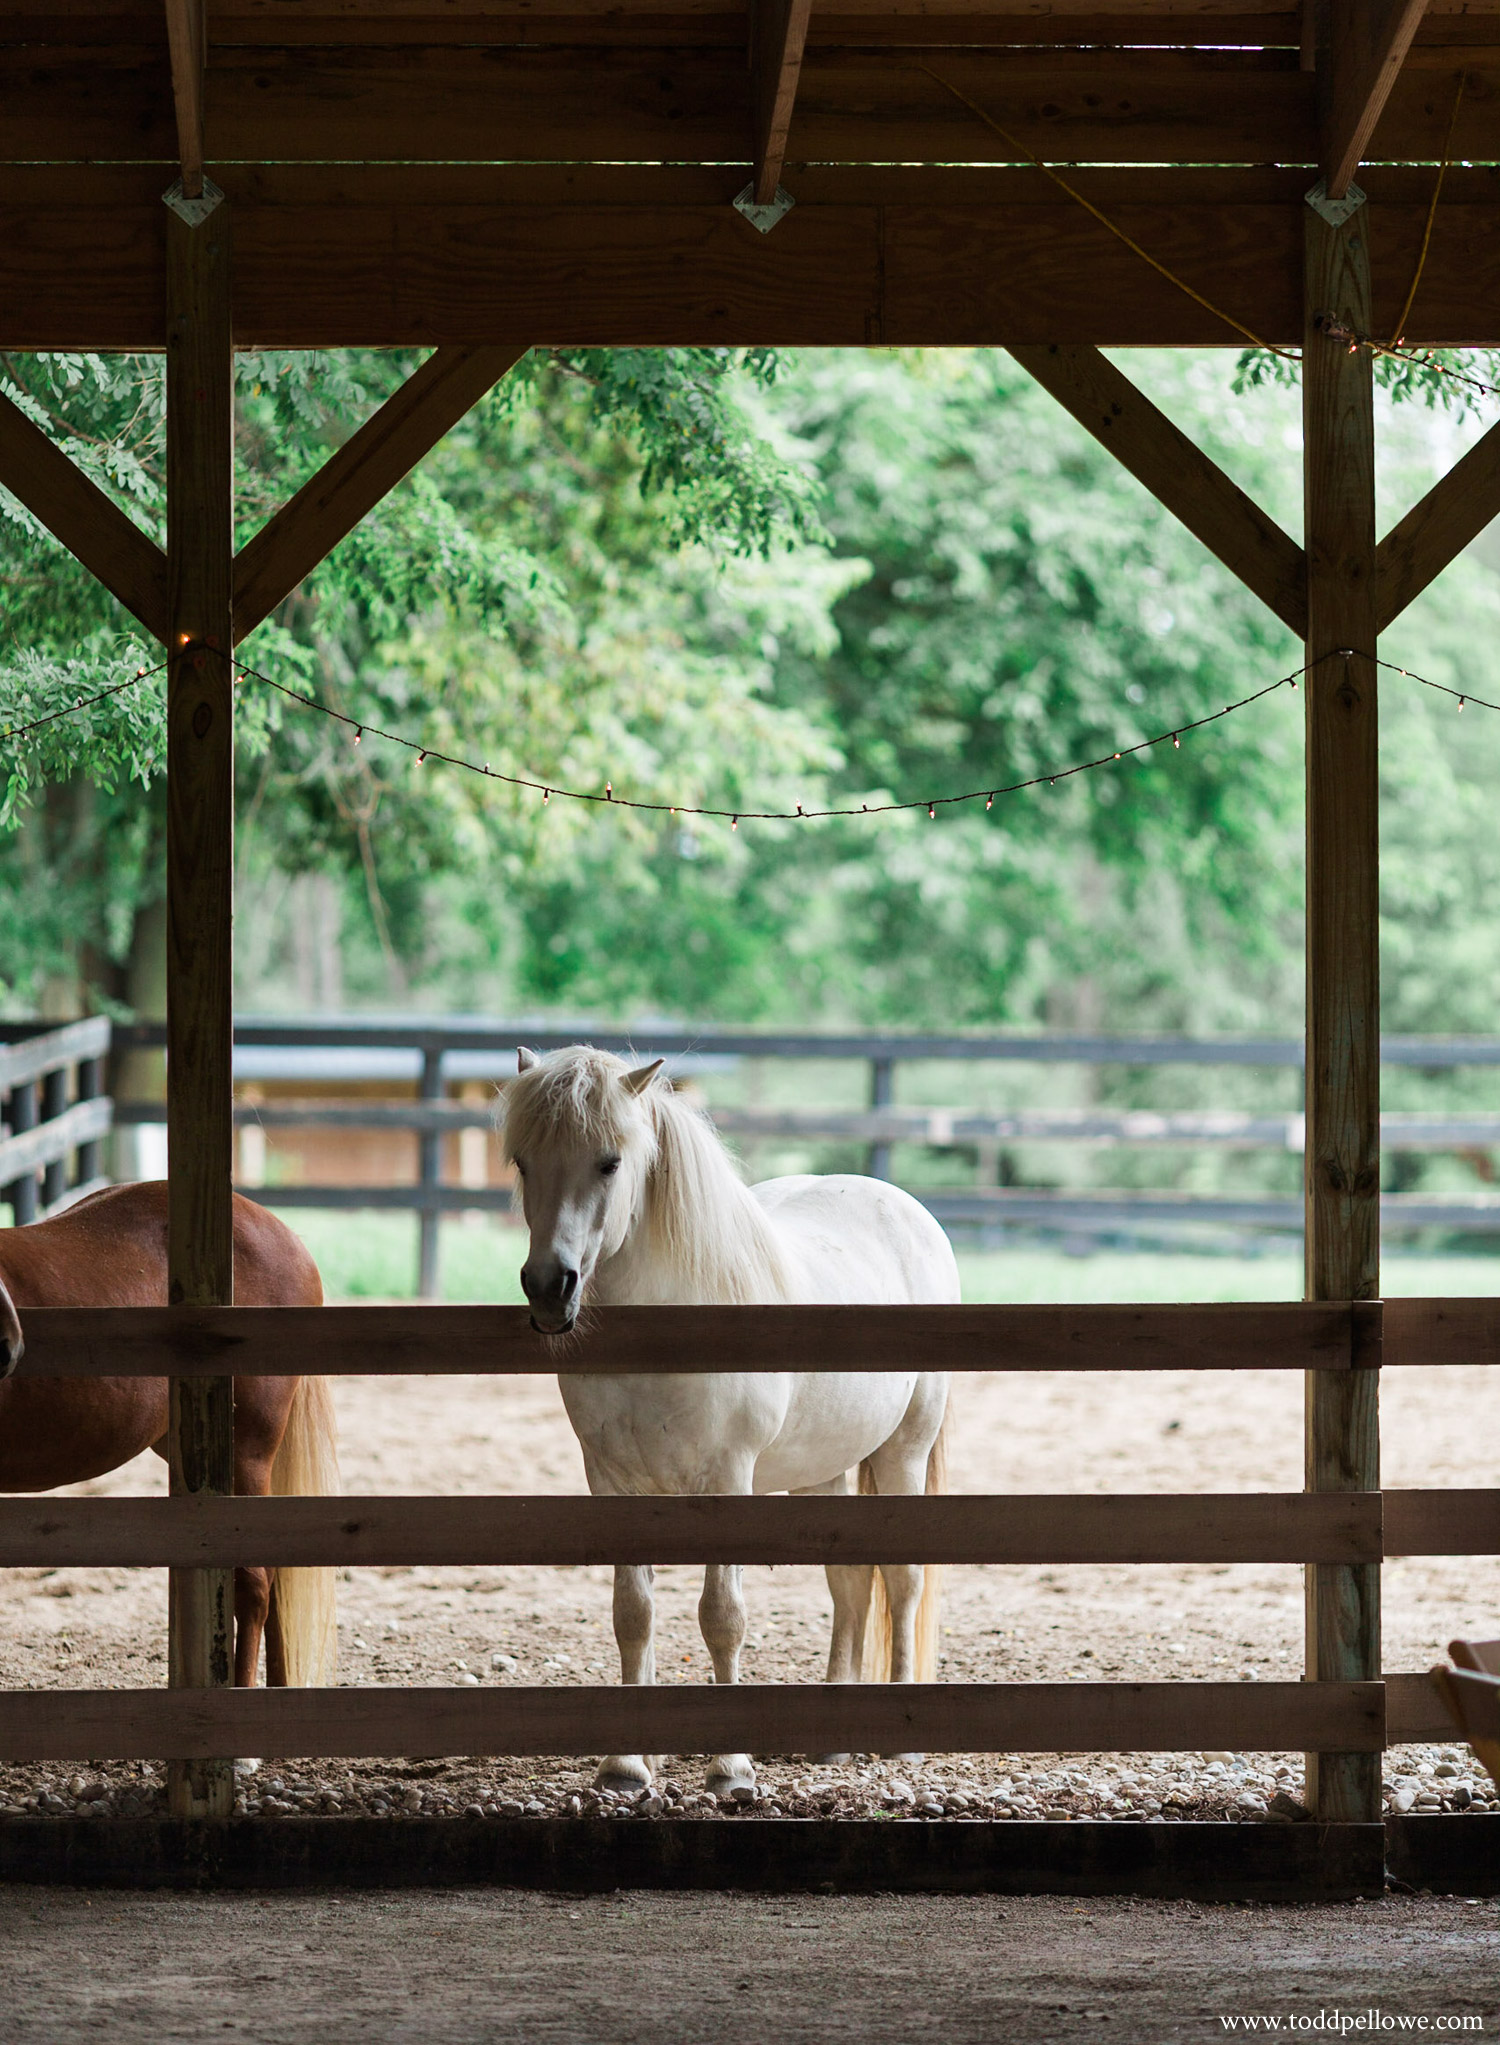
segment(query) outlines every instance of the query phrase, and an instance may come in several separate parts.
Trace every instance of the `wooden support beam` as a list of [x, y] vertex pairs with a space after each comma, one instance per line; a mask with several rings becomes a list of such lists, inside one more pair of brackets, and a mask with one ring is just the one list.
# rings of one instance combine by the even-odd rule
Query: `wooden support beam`
[[547, 1755], [627, 1750], [689, 1754], [734, 1750], [809, 1754], [834, 1750], [964, 1752], [1276, 1751], [1322, 1740], [1365, 1752], [1376, 1766], [1385, 1735], [1382, 1685], [1271, 1682], [1055, 1683], [497, 1686], [465, 1688], [248, 1688], [209, 1693], [106, 1690], [0, 1691], [0, 1759], [153, 1758], [166, 1743], [193, 1755]]
[[[1371, 358], [1323, 332], [1328, 315], [1357, 332], [1370, 332], [1369, 205], [1336, 228], [1304, 206], [1306, 312], [1303, 371], [1305, 525], [1308, 575], [1306, 710], [1307, 1008], [1305, 1193], [1307, 1298], [1374, 1299], [1379, 1287], [1379, 1123], [1378, 843], [1373, 391]], [[1311, 1491], [1361, 1491], [1379, 1488], [1378, 1372], [1310, 1370], [1306, 1380], [1305, 1482]], [[1380, 1670], [1380, 1572], [1376, 1566], [1317, 1564], [1307, 1569], [1307, 1674], [1318, 1681], [1372, 1679]], [[1380, 1817], [1380, 1774], [1367, 1755], [1326, 1750], [1308, 1756], [1309, 1798], [1320, 1820], [1374, 1821]]]
[[1381, 540], [1376, 550], [1377, 624], [1382, 632], [1500, 513], [1500, 425], [1495, 425], [1455, 464]]
[[525, 355], [526, 348], [443, 347], [435, 351], [410, 378], [247, 543], [234, 562], [234, 621], [236, 641], [248, 635], [404, 477], [473, 405]]
[[[168, 1279], [170, 1307], [187, 1310], [231, 1304], [233, 1300], [231, 910], [233, 836], [232, 553], [233, 355], [230, 320], [229, 208], [225, 203], [195, 227], [167, 212], [167, 343], [169, 644], [167, 878], [168, 929], [167, 1062], [169, 1157]], [[228, 1375], [171, 1378], [168, 1464], [173, 1493], [230, 1493], [233, 1487], [233, 1385]], [[232, 1571], [218, 1568], [174, 1571], [170, 1581], [169, 1680], [176, 1687], [219, 1688], [232, 1680]], [[228, 1760], [194, 1758], [174, 1763], [169, 1780], [170, 1807], [179, 1816], [227, 1817], [233, 1806], [233, 1774]]]
[[774, 201], [781, 177], [811, 12], [811, 0], [753, 0], [752, 15], [754, 89], [753, 198], [757, 206], [768, 206]]
[[1307, 616], [1306, 566], [1302, 549], [1105, 356], [1089, 346], [1011, 346], [1013, 357], [1300, 638], [1305, 633]]
[[204, 115], [207, 42], [206, 0], [165, 0], [182, 197], [193, 201], [202, 197], [204, 189]]
[[1320, 165], [1329, 197], [1342, 198], [1347, 192], [1399, 74], [1427, 6], [1427, 0], [1330, 0], [1326, 22], [1327, 48], [1318, 52], [1318, 70], [1323, 94]]
[[[1116, 347], [1238, 345], [1219, 318], [1176, 289], [1033, 169], [799, 166], [795, 209], [771, 235], [749, 242], [731, 202], [747, 178], [740, 166], [324, 165], [312, 183], [298, 166], [215, 166], [235, 211], [235, 332], [241, 347], [525, 346], [550, 333], [578, 346], [715, 344], [947, 346], [1076, 343]], [[161, 173], [138, 165], [0, 167], [0, 347], [156, 350], [163, 346]], [[1298, 345], [1302, 327], [1300, 203], [1310, 175], [1303, 169], [1085, 169], [1070, 175], [1080, 193], [1208, 297], [1278, 344]], [[1488, 169], [1453, 169], [1408, 336], [1414, 345], [1500, 346], [1500, 218]], [[1393, 332], [1417, 259], [1433, 187], [1430, 168], [1367, 168], [1361, 180], [1379, 205], [1382, 256], [1372, 331]]]
[[0, 394], [0, 482], [158, 639], [164, 641], [168, 634], [166, 556], [15, 403]]

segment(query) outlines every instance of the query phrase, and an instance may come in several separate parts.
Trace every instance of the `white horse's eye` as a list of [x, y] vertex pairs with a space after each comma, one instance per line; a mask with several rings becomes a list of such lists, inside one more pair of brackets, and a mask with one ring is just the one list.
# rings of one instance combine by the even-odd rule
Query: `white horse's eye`
[[611, 1176], [618, 1171], [621, 1161], [620, 1157], [616, 1155], [606, 1157], [600, 1161], [599, 1169], [602, 1176]]

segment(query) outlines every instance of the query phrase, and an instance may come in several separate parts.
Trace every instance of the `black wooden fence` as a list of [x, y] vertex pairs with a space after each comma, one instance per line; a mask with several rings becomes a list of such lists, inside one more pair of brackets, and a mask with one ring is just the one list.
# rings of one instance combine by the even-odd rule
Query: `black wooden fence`
[[112, 1103], [104, 1092], [105, 1063], [111, 1046], [111, 1025], [106, 1018], [90, 1018], [53, 1027], [43, 1023], [0, 1021], [0, 1105], [5, 1133], [0, 1138], [0, 1199], [8, 1204], [17, 1225], [46, 1217], [108, 1183], [103, 1170], [102, 1143], [112, 1124]]
[[[1297, 1112], [1053, 1110], [984, 1111], [896, 1106], [896, 1067], [916, 1061], [987, 1061], [1049, 1064], [1301, 1067], [1303, 1045], [1296, 1039], [1046, 1034], [817, 1033], [656, 1027], [546, 1030], [527, 1024], [438, 1019], [243, 1019], [236, 1025], [236, 1046], [267, 1050], [406, 1052], [419, 1097], [409, 1102], [266, 1102], [237, 1108], [236, 1121], [274, 1127], [388, 1128], [412, 1133], [419, 1149], [417, 1183], [377, 1186], [295, 1184], [243, 1190], [277, 1207], [409, 1211], [419, 1215], [418, 1292], [429, 1299], [438, 1291], [439, 1219], [454, 1212], [510, 1209], [508, 1189], [449, 1184], [442, 1177], [442, 1137], [452, 1131], [490, 1125], [491, 1107], [446, 1099], [449, 1061], [480, 1055], [497, 1077], [512, 1067], [518, 1040], [542, 1052], [581, 1040], [637, 1057], [855, 1060], [867, 1066], [869, 1108], [862, 1110], [717, 1109], [720, 1129], [739, 1137], [840, 1141], [864, 1146], [871, 1173], [890, 1177], [892, 1145], [901, 1141], [940, 1149], [1009, 1142], [1062, 1141], [1100, 1146], [1181, 1145], [1301, 1151], [1303, 1125]], [[1188, 1225], [1297, 1232], [1302, 1204], [1296, 1197], [1227, 1198], [1192, 1193], [979, 1186], [916, 1191], [944, 1225], [985, 1229], [1019, 1225], [1081, 1236]], [[1500, 1193], [1392, 1194], [1382, 1203], [1385, 1227], [1500, 1234]], [[1500, 1150], [1500, 1114], [1395, 1114], [1383, 1117], [1383, 1141], [1395, 1150]], [[1500, 1039], [1391, 1037], [1382, 1044], [1385, 1064], [1432, 1069], [1500, 1064]], [[160, 1048], [165, 1036], [160, 1024], [116, 1026], [116, 1050]], [[120, 1101], [115, 1112], [120, 1123], [161, 1121], [162, 1104]]]

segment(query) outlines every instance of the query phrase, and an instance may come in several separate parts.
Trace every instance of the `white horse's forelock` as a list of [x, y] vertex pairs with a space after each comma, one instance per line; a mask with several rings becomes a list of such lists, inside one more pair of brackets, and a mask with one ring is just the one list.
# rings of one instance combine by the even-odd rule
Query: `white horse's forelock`
[[624, 1083], [630, 1069], [618, 1056], [579, 1045], [540, 1058], [508, 1087], [502, 1115], [507, 1156], [524, 1159], [561, 1140], [617, 1151], [638, 1174], [644, 1190], [639, 1219], [647, 1259], [681, 1304], [773, 1303], [794, 1298], [794, 1282], [784, 1252], [707, 1118], [661, 1081], [634, 1095]]
[[520, 1073], [502, 1096], [501, 1123], [506, 1153], [512, 1161], [550, 1142], [572, 1141], [624, 1152], [633, 1142], [638, 1146], [643, 1132], [650, 1133], [650, 1120], [638, 1113], [636, 1101], [622, 1083], [629, 1068], [617, 1056], [588, 1046], [574, 1046], [540, 1058]]

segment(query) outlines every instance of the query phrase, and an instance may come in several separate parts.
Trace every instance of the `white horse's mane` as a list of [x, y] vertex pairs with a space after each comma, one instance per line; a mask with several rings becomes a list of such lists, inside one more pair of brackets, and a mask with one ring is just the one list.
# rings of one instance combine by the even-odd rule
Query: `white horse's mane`
[[773, 1303], [794, 1298], [794, 1279], [782, 1247], [708, 1119], [657, 1078], [635, 1095], [623, 1084], [630, 1069], [617, 1057], [589, 1046], [574, 1046], [539, 1059], [507, 1089], [504, 1107], [505, 1145], [510, 1157], [526, 1156], [562, 1139], [618, 1152], [639, 1186], [636, 1236], [621, 1254], [629, 1259], [645, 1255], [652, 1297], [685, 1303]]

